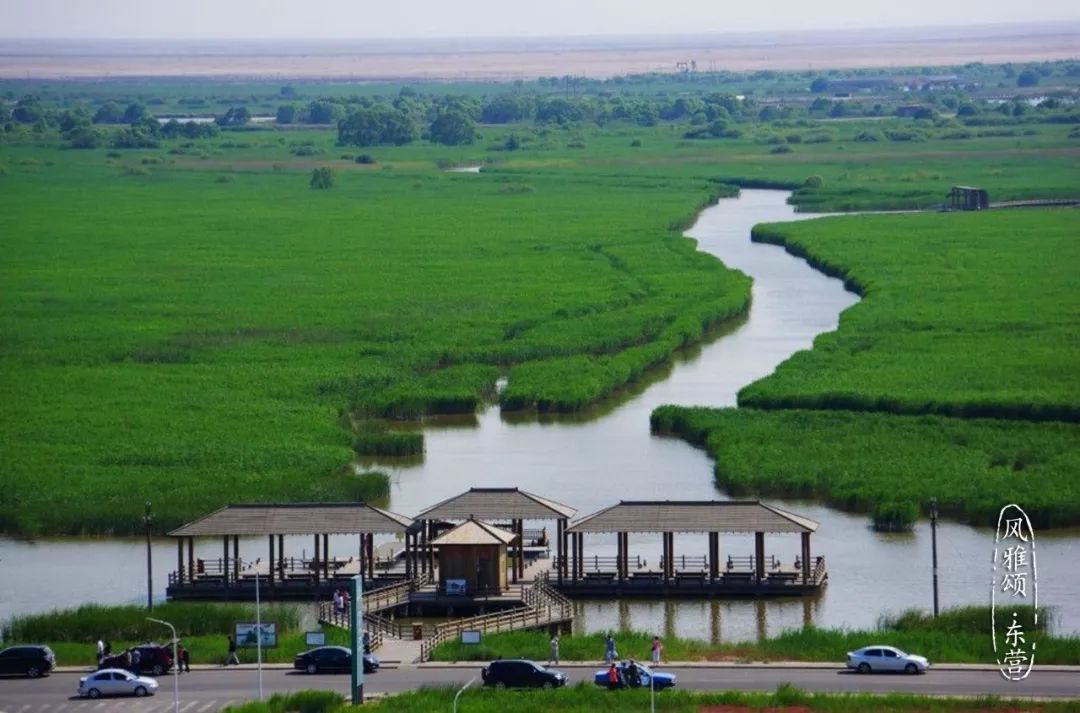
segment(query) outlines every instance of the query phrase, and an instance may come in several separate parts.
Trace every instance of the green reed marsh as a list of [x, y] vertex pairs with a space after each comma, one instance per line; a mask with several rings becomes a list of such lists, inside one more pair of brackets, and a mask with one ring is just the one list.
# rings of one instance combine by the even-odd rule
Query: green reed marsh
[[774, 374], [741, 390], [740, 405], [769, 408], [828, 408], [1040, 420], [1080, 421], [1080, 295], [1075, 268], [1080, 262], [1076, 209], [888, 216], [866, 216], [756, 227], [754, 240], [781, 244], [829, 273], [840, 276], [865, 298], [842, 315], [838, 331], [817, 337], [813, 350], [800, 352], [781, 365]]

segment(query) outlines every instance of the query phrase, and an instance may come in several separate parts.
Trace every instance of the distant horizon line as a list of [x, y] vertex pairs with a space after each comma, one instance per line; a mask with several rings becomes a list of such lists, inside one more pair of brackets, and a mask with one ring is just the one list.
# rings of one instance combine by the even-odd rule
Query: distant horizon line
[[302, 36], [233, 36], [225, 35], [157, 36], [153, 35], [113, 37], [103, 36], [61, 36], [45, 35], [23, 36], [0, 36], [0, 42], [222, 42], [239, 41], [262, 42], [278, 41], [295, 42], [462, 42], [481, 40], [521, 41], [564, 40], [584, 41], [591, 40], [703, 38], [745, 36], [836, 34], [873, 32], [877, 33], [896, 32], [908, 33], [918, 31], [941, 32], [962, 31], [969, 36], [977, 33], [1013, 29], [1041, 30], [1040, 34], [1065, 33], [1080, 26], [1080, 17], [1067, 19], [988, 22], [976, 24], [826, 27], [802, 29], [752, 29], [721, 31], [674, 31], [646, 33], [527, 34], [523, 35], [499, 34], [408, 36], [356, 36], [324, 37]]

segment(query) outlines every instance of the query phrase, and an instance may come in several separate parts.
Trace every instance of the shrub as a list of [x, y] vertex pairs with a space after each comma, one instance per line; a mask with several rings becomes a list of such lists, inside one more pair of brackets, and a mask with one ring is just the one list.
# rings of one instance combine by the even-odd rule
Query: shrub
[[815, 189], [821, 188], [824, 182], [822, 176], [816, 174], [807, 176], [803, 185], [808, 188]]
[[642, 143], [641, 139], [635, 139], [631, 141], [630, 146], [636, 148], [642, 147]]
[[784, 154], [793, 152], [792, 147], [786, 144], [782, 144], [773, 147], [770, 151], [770, 154]]
[[376, 161], [374, 157], [367, 153], [363, 153], [355, 157], [355, 161], [357, 164], [368, 165], [376, 163]]
[[309, 185], [313, 189], [329, 189], [334, 185], [335, 179], [334, 171], [328, 167], [322, 167], [313, 169]]
[[875, 506], [872, 515], [873, 529], [880, 532], [906, 532], [913, 529], [914, 523], [918, 520], [919, 512], [918, 506], [914, 502], [907, 501], [903, 502], [883, 502]]

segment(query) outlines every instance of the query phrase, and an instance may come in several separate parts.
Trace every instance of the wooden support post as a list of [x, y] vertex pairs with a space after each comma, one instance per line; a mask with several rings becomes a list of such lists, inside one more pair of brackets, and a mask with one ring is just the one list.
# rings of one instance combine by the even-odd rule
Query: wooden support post
[[276, 560], [275, 553], [275, 536], [272, 534], [268, 535], [269, 541], [269, 555], [268, 559], [269, 575], [269, 585], [272, 590], [275, 586], [275, 564]]
[[369, 578], [374, 579], [374, 573], [375, 565], [374, 556], [373, 533], [367, 533], [366, 537], [368, 574]]
[[763, 583], [765, 576], [765, 563], [764, 532], [755, 532], [755, 576], [758, 584]]
[[193, 584], [195, 580], [195, 576], [194, 547], [193, 543], [194, 538], [189, 536], [187, 539], [188, 555], [188, 566], [189, 582]]
[[617, 580], [619, 584], [623, 583], [624, 576], [623, 571], [623, 533], [618, 532], [616, 533], [617, 541], [616, 570]]
[[240, 580], [239, 535], [233, 535], [233, 569], [234, 581], [238, 583]]
[[810, 532], [801, 532], [802, 560], [802, 572], [803, 584], [809, 584], [810, 576]]
[[229, 543], [229, 539], [228, 535], [223, 535], [223, 555], [221, 568], [223, 585], [227, 590], [229, 586], [228, 567]]
[[583, 578], [584, 576], [584, 533], [579, 533], [576, 534], [578, 542], [579, 559], [578, 560], [578, 568], [579, 576]]
[[284, 535], [279, 534], [278, 537], [279, 574], [282, 582], [285, 582], [285, 565], [284, 542]]
[[556, 573], [556, 580], [558, 585], [562, 585], [563, 581], [563, 566], [564, 568], [563, 555], [564, 519], [559, 517], [556, 521], [556, 533], [555, 537], [556, 541], [555, 553]]
[[179, 537], [177, 539], [177, 572], [175, 581], [180, 585], [184, 584], [183, 563], [183, 538]]
[[524, 579], [525, 569], [525, 552], [524, 529], [524, 520], [519, 518], [518, 523], [519, 547], [519, 556], [518, 560], [519, 574], [519, 579]]
[[709, 532], [709, 574], [710, 582], [714, 583], [719, 574], [719, 558], [720, 554], [719, 541], [719, 533], [715, 532]]
[[322, 556], [324, 576], [326, 582], [330, 580], [329, 544], [328, 538], [330, 537], [325, 533], [322, 535], [323, 539], [323, 548]]
[[314, 579], [313, 580], [317, 590], [320, 580], [320, 536], [315, 533], [314, 538], [315, 551], [314, 549], [314, 558], [312, 563], [313, 575]]
[[570, 539], [570, 562], [571, 568], [570, 575], [571, 581], [576, 584], [578, 580], [577, 571], [577, 562], [579, 558], [577, 543], [576, 533], [572, 533], [569, 535]]

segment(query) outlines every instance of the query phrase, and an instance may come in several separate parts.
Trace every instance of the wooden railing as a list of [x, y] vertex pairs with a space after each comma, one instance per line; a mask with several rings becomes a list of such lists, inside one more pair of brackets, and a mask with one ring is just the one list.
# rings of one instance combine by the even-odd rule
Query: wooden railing
[[[319, 621], [345, 630], [351, 630], [351, 622], [349, 610], [335, 610], [331, 602], [322, 602], [319, 606]], [[369, 648], [373, 651], [380, 647], [383, 642], [384, 633], [379, 627], [370, 625], [369, 616], [365, 614], [363, 631], [368, 637]]]
[[819, 584], [826, 578], [827, 574], [824, 556], [817, 556], [815, 565], [813, 571], [812, 576], [814, 584]]
[[557, 592], [543, 579], [538, 579], [534, 584], [523, 591], [523, 601], [526, 606], [507, 611], [471, 617], [437, 624], [433, 635], [422, 642], [420, 661], [428, 660], [433, 649], [442, 643], [459, 637], [463, 631], [476, 631], [487, 633], [537, 628], [573, 619], [573, 606], [569, 599]]

